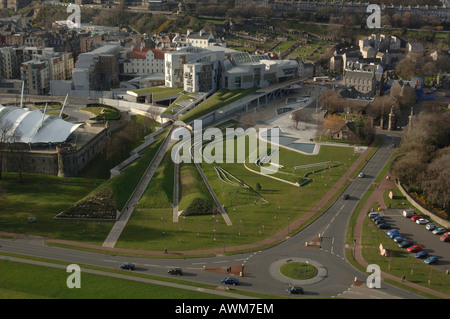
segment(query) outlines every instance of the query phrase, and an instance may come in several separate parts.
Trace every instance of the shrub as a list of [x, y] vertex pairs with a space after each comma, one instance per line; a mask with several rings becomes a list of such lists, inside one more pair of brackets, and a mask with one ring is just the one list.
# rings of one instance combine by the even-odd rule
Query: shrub
[[190, 205], [186, 208], [185, 213], [186, 216], [197, 215], [210, 215], [214, 213], [214, 206], [211, 202], [206, 200], [202, 198], [195, 198]]

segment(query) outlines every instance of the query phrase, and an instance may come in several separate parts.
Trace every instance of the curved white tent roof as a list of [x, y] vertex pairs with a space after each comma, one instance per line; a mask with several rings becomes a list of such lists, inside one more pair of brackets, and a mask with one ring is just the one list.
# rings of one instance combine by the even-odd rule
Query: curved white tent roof
[[7, 106], [7, 107], [0, 105], [0, 134], [4, 134], [3, 131], [5, 131], [7, 137], [6, 142], [40, 143], [58, 143], [65, 142], [71, 133], [77, 129], [82, 124], [74, 124], [63, 120], [57, 116], [44, 114], [40, 110], [32, 111], [25, 109], [12, 106]]

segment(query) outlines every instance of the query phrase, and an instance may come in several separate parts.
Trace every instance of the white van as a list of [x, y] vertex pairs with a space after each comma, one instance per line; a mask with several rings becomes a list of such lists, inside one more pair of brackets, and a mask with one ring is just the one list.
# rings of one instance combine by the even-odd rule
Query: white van
[[415, 211], [410, 209], [408, 210], [404, 210], [403, 212], [403, 216], [407, 218], [409, 218], [413, 216], [413, 215], [417, 215]]

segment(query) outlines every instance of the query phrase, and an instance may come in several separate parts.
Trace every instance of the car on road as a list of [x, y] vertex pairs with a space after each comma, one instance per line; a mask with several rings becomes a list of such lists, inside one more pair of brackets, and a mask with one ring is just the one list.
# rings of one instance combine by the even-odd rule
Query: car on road
[[445, 93], [444, 96], [446, 97], [450, 97], [450, 93]]
[[342, 197], [343, 200], [345, 200], [349, 199], [349, 194], [344, 194]]
[[450, 232], [447, 232], [443, 234], [442, 235], [440, 238], [441, 241], [446, 242], [450, 242]]
[[416, 258], [422, 259], [427, 257], [428, 256], [428, 252], [424, 250], [422, 250], [418, 252], [415, 255]]
[[366, 175], [362, 172], [361, 171], [358, 175], [358, 178], [364, 178], [365, 176]]
[[400, 243], [397, 245], [401, 248], [407, 248], [413, 245], [413, 242], [409, 241], [405, 241]]
[[423, 217], [419, 215], [415, 215], [411, 217], [411, 220], [415, 222], [420, 219], [423, 219]]
[[135, 269], [135, 265], [131, 263], [128, 263], [120, 265], [120, 269], [129, 270], [133, 270]]
[[287, 287], [286, 292], [289, 294], [303, 294], [304, 292], [303, 288], [302, 287], [294, 286], [293, 286], [288, 288]]
[[235, 285], [239, 285], [239, 280], [237, 278], [231, 277], [225, 277], [227, 278], [223, 278], [221, 281], [222, 284]]
[[446, 229], [441, 227], [439, 227], [432, 231], [433, 234], [437, 235], [441, 235], [446, 232]]
[[415, 222], [420, 225], [424, 225], [429, 223], [429, 220], [422, 218], [420, 219], [419, 219]]
[[181, 276], [183, 273], [181, 268], [173, 268], [168, 270], [168, 274]]
[[415, 253], [420, 251], [424, 248], [420, 245], [413, 245], [409, 247], [408, 246], [407, 251], [411, 253]]
[[430, 231], [432, 231], [438, 227], [436, 225], [432, 223], [428, 223], [426, 226], [426, 229]]
[[427, 258], [423, 261], [428, 264], [433, 264], [438, 262], [438, 258], [435, 256], [431, 256]]

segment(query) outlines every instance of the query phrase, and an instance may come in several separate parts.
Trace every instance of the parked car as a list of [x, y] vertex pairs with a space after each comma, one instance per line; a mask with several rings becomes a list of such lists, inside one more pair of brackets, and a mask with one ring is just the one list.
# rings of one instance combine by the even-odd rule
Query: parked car
[[425, 258], [428, 256], [428, 252], [424, 250], [422, 250], [418, 252], [415, 255], [415, 257], [420, 259]]
[[368, 215], [368, 217], [372, 219], [378, 216], [382, 216], [377, 212], [369, 212]]
[[428, 223], [426, 226], [426, 229], [430, 231], [431, 231], [437, 228], [437, 227], [436, 225], [432, 223]]
[[[386, 233], [389, 237], [394, 234], [398, 234], [399, 232], [399, 230], [397, 229], [392, 229], [386, 232]], [[393, 238], [392, 236], [391, 238]]]
[[413, 245], [413, 242], [409, 241], [405, 241], [400, 243], [397, 245], [401, 248], [407, 248]]
[[344, 194], [342, 197], [343, 200], [345, 200], [349, 199], [349, 194]]
[[128, 263], [120, 265], [120, 269], [129, 270], [133, 270], [135, 269], [135, 265], [131, 263]]
[[415, 222], [420, 225], [428, 224], [429, 222], [429, 220], [422, 218], [423, 219], [419, 219]]
[[409, 247], [408, 246], [407, 251], [412, 253], [421, 251], [423, 249], [421, 245], [413, 245]]
[[418, 220], [424, 218], [422, 216], [418, 215], [413, 215], [410, 219], [415, 222]]
[[433, 234], [437, 235], [441, 235], [446, 232], [446, 229], [441, 227], [439, 227], [432, 231]]
[[415, 211], [410, 209], [406, 210], [403, 211], [403, 216], [407, 218], [411, 218], [412, 216], [417, 215]]
[[381, 215], [379, 214], [377, 215], [372, 217], [371, 219], [374, 221], [378, 220], [379, 219], [383, 219], [385, 218]]
[[379, 219], [374, 220], [374, 223], [377, 225], [379, 225], [383, 223], [386, 223], [383, 218], [379, 218]]
[[239, 280], [237, 278], [231, 277], [226, 277], [228, 278], [223, 278], [221, 281], [222, 284], [236, 285], [239, 285]]
[[437, 263], [438, 262], [438, 258], [435, 256], [431, 256], [427, 258], [423, 261], [426, 263], [429, 264]]
[[389, 229], [392, 227], [388, 224], [386, 223], [382, 223], [377, 226], [381, 229]]
[[391, 233], [389, 236], [390, 239], [394, 239], [398, 237], [403, 237], [400, 233], [396, 232], [397, 233]]
[[393, 242], [400, 243], [404, 241], [405, 241], [407, 240], [403, 237], [401, 236], [397, 236], [399, 237], [395, 237], [393, 240], [395, 241]]
[[289, 294], [303, 294], [304, 292], [303, 288], [302, 287], [294, 286], [293, 286], [288, 288], [287, 287], [286, 292]]
[[168, 270], [168, 274], [181, 276], [183, 273], [181, 268], [173, 268]]
[[364, 178], [365, 176], [366, 175], [362, 172], [361, 171], [358, 175], [358, 178]]
[[446, 242], [450, 242], [450, 232], [447, 232], [443, 234], [442, 235], [440, 238], [441, 241]]

